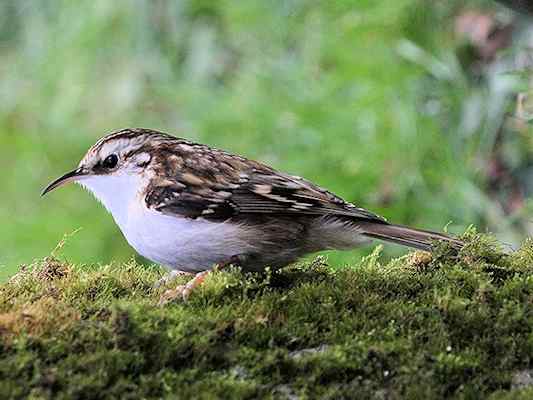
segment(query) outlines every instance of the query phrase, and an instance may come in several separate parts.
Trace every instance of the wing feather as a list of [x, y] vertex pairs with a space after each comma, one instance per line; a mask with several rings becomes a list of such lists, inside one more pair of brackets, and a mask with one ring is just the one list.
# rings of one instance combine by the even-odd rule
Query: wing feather
[[[161, 159], [155, 165], [162, 165], [168, 170], [162, 171], [155, 170], [145, 198], [147, 206], [166, 214], [194, 218], [201, 217], [213, 220], [224, 220], [242, 214], [314, 215], [319, 216], [336, 215], [385, 222], [383, 218], [371, 212], [347, 202], [330, 192], [302, 178], [279, 172], [263, 164], [201, 145], [181, 141], [180, 145], [158, 155]], [[177, 157], [181, 158], [181, 162], [176, 162], [176, 168], [170, 172], [174, 184], [169, 184], [168, 178], [159, 185], [157, 176], [169, 176], [168, 168], [173, 166], [166, 160]], [[177, 154], [177, 147], [183, 151]]]

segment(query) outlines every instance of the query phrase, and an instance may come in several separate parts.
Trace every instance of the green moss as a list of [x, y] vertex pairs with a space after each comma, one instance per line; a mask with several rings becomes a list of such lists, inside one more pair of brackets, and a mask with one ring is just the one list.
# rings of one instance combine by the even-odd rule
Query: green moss
[[[382, 265], [379, 260], [380, 248], [355, 267], [332, 270], [321, 257], [310, 264], [294, 266], [275, 274], [245, 275], [236, 270], [213, 273], [185, 304], [179, 302], [160, 307], [156, 305], [162, 289], [152, 289], [161, 272], [131, 263], [97, 268], [72, 266], [50, 257], [25, 269], [0, 288], [0, 398], [32, 397], [37, 398], [155, 398], [177, 396], [187, 398], [288, 398], [295, 396], [314, 398], [374, 398], [432, 398], [453, 397], [530, 398], [532, 389], [533, 315], [530, 308], [533, 301], [533, 241], [528, 240], [518, 251], [505, 255], [489, 237], [470, 232], [463, 235], [468, 244], [458, 255], [443, 246], [431, 257], [419, 251]], [[183, 283], [183, 277], [171, 285]]]

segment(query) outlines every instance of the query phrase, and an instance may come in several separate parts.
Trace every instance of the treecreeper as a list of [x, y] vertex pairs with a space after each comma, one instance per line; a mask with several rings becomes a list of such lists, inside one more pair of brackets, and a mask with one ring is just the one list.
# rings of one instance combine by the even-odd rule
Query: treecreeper
[[431, 252], [436, 242], [445, 241], [459, 249], [462, 245], [461, 241], [448, 235], [390, 223], [380, 216], [346, 201], [338, 196], [303, 178], [278, 171], [264, 164], [224, 151], [149, 129], [136, 128], [117, 131], [107, 135], [98, 141], [89, 149], [76, 168], [50, 183], [43, 191], [43, 195], [66, 183], [75, 182], [88, 189], [110, 212], [129, 244], [142, 256], [170, 269], [169, 277], [182, 273], [196, 274], [187, 284], [165, 292], [160, 299], [162, 303], [178, 298], [187, 298], [192, 290], [204, 280], [206, 274], [216, 266], [237, 265], [245, 271], [261, 271], [268, 267], [276, 269], [286, 265], [309, 253], [327, 249], [347, 250], [377, 239]]

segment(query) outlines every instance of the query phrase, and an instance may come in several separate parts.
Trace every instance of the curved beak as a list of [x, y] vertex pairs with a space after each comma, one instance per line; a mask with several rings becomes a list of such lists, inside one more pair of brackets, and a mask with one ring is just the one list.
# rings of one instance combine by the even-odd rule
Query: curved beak
[[81, 167], [69, 172], [58, 178], [52, 182], [41, 192], [41, 196], [43, 196], [55, 189], [61, 186], [66, 184], [80, 179], [85, 176], [87, 176], [87, 172]]

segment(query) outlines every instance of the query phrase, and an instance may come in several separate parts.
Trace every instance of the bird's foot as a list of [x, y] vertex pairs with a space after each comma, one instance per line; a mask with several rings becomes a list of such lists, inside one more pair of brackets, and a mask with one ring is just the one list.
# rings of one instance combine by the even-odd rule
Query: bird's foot
[[172, 270], [169, 272], [155, 283], [153, 286], [154, 289], [157, 289], [163, 287], [167, 285], [176, 279], [177, 277], [187, 275], [194, 275], [194, 273], [182, 271], [174, 270]]
[[[190, 280], [187, 284], [178, 286], [174, 289], [168, 289], [160, 296], [159, 305], [161, 306], [176, 300], [179, 299], [186, 302], [194, 289], [202, 284], [206, 277], [212, 270], [207, 270], [195, 274], [194, 278]], [[217, 264], [212, 269], [216, 271], [226, 268], [231, 265], [239, 265], [241, 260], [240, 256], [233, 256], [228, 261]], [[177, 271], [172, 271], [168, 276], [162, 279], [167, 279], [162, 283], [167, 284], [178, 276], [183, 274], [192, 275], [192, 273]], [[160, 280], [156, 285], [159, 284]], [[159, 287], [163, 285], [160, 284]]]
[[198, 286], [202, 284], [205, 278], [209, 271], [202, 271], [204, 272], [197, 273], [194, 278], [184, 285], [180, 285], [173, 289], [166, 290], [161, 296], [158, 305], [161, 306], [176, 300], [179, 299], [186, 302], [188, 299], [192, 291]]

